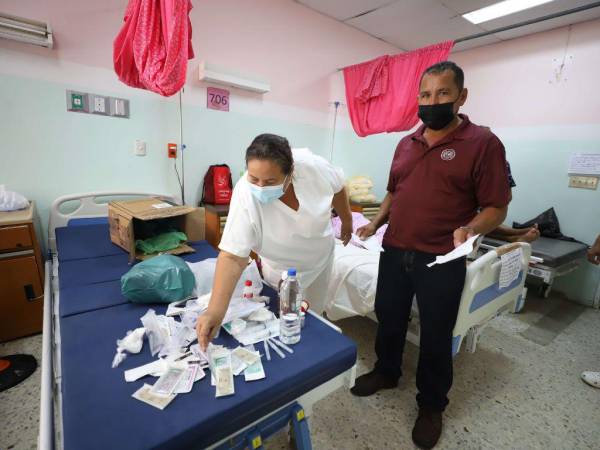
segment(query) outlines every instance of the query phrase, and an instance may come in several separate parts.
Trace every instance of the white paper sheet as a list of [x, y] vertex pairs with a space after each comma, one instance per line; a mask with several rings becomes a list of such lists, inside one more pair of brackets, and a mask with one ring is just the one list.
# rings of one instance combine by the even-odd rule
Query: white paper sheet
[[522, 268], [522, 250], [520, 247], [501, 256], [501, 269], [499, 279], [499, 288], [502, 289], [508, 287], [513, 281], [517, 279]]
[[147, 375], [164, 372], [168, 366], [166, 361], [162, 359], [158, 359], [150, 363], [125, 371], [124, 374], [125, 380], [128, 382], [132, 382], [137, 380]]
[[443, 264], [468, 255], [474, 251], [475, 247], [475, 243], [479, 236], [479, 234], [470, 238], [461, 245], [457, 247], [453, 250], [445, 255], [437, 256], [435, 261], [426, 266], [430, 267], [437, 264]]
[[577, 153], [571, 155], [569, 163], [569, 174], [588, 175], [600, 175], [600, 154], [582, 153]]
[[383, 252], [384, 250], [376, 236], [371, 236], [363, 241], [360, 237], [353, 233], [352, 236], [352, 241], [358, 245], [370, 251], [379, 252]]

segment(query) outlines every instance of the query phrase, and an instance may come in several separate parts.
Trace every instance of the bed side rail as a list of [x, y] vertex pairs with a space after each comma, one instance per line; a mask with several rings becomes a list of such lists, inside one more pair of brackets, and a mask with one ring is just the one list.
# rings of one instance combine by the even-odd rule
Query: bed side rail
[[54, 450], [54, 430], [53, 399], [52, 392], [53, 392], [52, 355], [52, 290], [50, 281], [52, 276], [52, 269], [50, 261], [46, 261], [45, 266], [44, 300], [43, 315], [43, 334], [41, 370], [40, 418], [39, 423], [38, 450]]

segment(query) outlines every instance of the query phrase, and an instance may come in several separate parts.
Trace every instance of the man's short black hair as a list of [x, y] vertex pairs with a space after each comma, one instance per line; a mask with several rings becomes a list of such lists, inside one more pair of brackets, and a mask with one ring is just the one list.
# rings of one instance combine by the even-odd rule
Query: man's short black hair
[[453, 72], [454, 76], [455, 83], [459, 90], [462, 91], [464, 86], [464, 73], [462, 69], [455, 63], [451, 61], [443, 61], [427, 68], [423, 73], [420, 81], [422, 81], [424, 75], [429, 74], [439, 74], [443, 72], [448, 70]]

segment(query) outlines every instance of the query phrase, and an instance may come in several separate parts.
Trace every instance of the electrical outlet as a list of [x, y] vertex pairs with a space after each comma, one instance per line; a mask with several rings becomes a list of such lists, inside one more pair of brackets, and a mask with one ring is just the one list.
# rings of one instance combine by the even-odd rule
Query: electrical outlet
[[171, 158], [177, 158], [177, 144], [175, 143], [168, 143], [168, 157]]
[[134, 144], [134, 154], [137, 156], [146, 156], [146, 142], [142, 140], [136, 140]]
[[587, 189], [596, 190], [598, 185], [598, 177], [592, 176], [569, 176], [569, 187], [576, 188], [582, 188]]
[[94, 102], [94, 110], [95, 112], [104, 113], [106, 112], [106, 102], [105, 98], [101, 97], [95, 97]]
[[92, 110], [91, 112], [95, 114], [105, 115], [108, 114], [108, 98], [103, 96], [95, 95], [91, 95], [92, 99], [91, 106]]

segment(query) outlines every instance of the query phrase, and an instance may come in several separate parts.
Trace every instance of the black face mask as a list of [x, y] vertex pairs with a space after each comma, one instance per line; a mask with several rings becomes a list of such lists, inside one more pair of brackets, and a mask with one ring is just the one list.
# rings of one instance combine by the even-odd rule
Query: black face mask
[[445, 103], [430, 105], [419, 105], [418, 116], [429, 129], [436, 130], [440, 130], [447, 126], [454, 118], [455, 115], [453, 110], [454, 102]]

